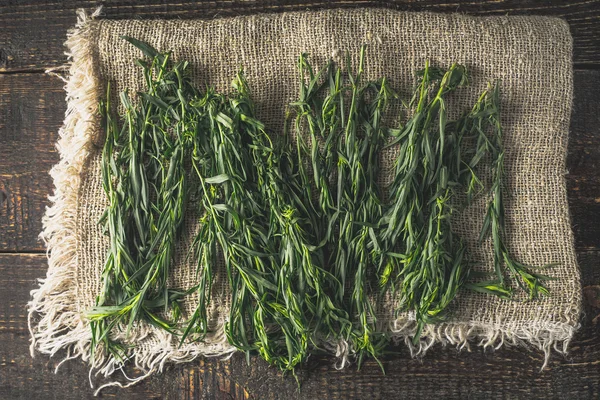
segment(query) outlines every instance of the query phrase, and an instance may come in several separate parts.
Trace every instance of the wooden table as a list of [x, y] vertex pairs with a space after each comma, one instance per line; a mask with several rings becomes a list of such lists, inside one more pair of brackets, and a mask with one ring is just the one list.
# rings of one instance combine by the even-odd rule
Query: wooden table
[[[329, 7], [379, 6], [414, 11], [461, 12], [480, 15], [531, 14], [562, 16], [570, 23], [574, 39], [575, 93], [569, 148], [567, 183], [572, 221], [584, 287], [600, 283], [600, 1], [535, 1], [499, 0], [448, 2], [432, 0], [384, 1], [256, 1], [250, 0], [210, 1], [200, 4], [181, 0], [172, 5], [167, 1], [72, 1], [4, 0], [0, 6], [0, 399], [79, 399], [92, 397], [86, 365], [79, 361], [68, 362], [54, 375], [54, 369], [60, 358], [50, 359], [46, 356], [30, 357], [25, 305], [37, 278], [45, 276], [47, 266], [43, 243], [38, 239], [43, 213], [54, 186], [47, 171], [59, 160], [55, 144], [66, 106], [61, 80], [44, 74], [45, 69], [60, 65], [66, 61], [63, 45], [67, 29], [75, 24], [75, 8], [92, 10], [103, 2], [106, 18], [208, 18], [268, 11], [272, 12]], [[333, 359], [312, 359], [301, 373], [302, 387], [300, 393], [293, 378], [283, 377], [256, 356], [249, 367], [240, 355], [228, 361], [200, 360], [183, 366], [171, 367], [164, 373], [127, 390], [107, 389], [101, 396], [124, 399], [175, 398], [413, 398], [554, 398], [579, 399], [600, 397], [600, 328], [591, 321], [600, 311], [586, 304], [586, 314], [567, 358], [553, 355], [548, 369], [540, 373], [543, 356], [539, 352], [505, 348], [492, 353], [476, 349], [470, 353], [438, 347], [428, 353], [423, 360], [413, 360], [404, 348], [384, 361], [386, 376], [374, 362], [368, 362], [359, 372], [353, 367], [339, 372], [332, 367]]]

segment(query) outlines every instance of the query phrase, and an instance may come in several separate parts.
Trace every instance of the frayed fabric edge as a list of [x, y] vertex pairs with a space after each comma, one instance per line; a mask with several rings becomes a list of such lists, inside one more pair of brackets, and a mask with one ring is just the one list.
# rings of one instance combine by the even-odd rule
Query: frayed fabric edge
[[537, 322], [533, 321], [527, 325], [512, 329], [509, 325], [500, 323], [492, 324], [471, 322], [467, 323], [443, 323], [425, 326], [418, 341], [412, 342], [417, 329], [415, 321], [404, 318], [398, 318], [390, 324], [391, 337], [394, 342], [403, 342], [408, 348], [413, 358], [424, 356], [428, 350], [438, 343], [444, 346], [454, 346], [460, 351], [464, 350], [470, 351], [473, 344], [486, 350], [491, 349], [497, 350], [503, 347], [519, 346], [525, 348], [534, 348], [544, 353], [544, 361], [539, 370], [544, 370], [548, 364], [553, 350], [563, 356], [567, 354], [568, 346], [579, 326], [563, 322]]
[[[475, 322], [442, 323], [423, 327], [419, 340], [413, 341], [417, 330], [417, 325], [414, 318], [409, 317], [402, 317], [390, 322], [386, 329], [382, 327], [388, 334], [391, 341], [396, 344], [404, 344], [409, 350], [412, 358], [423, 358], [430, 349], [437, 345], [454, 347], [459, 351], [472, 351], [473, 346], [488, 350], [499, 350], [500, 348], [516, 346], [531, 349], [537, 349], [543, 353], [544, 359], [539, 371], [543, 371], [548, 365], [553, 351], [563, 356], [567, 356], [569, 345], [575, 333], [581, 325], [564, 322], [533, 322], [528, 325], [512, 329], [505, 324], [496, 323], [490, 324]], [[336, 355], [337, 361], [335, 365], [335, 369], [342, 369], [351, 363], [356, 353], [346, 340], [326, 343], [325, 347]]]
[[[30, 352], [33, 358], [36, 347], [41, 352], [52, 355], [63, 348], [72, 346], [74, 353], [82, 352], [81, 344], [89, 333], [77, 312], [75, 304], [76, 293], [77, 239], [76, 235], [78, 194], [81, 173], [89, 153], [90, 137], [94, 129], [94, 114], [97, 109], [97, 84], [88, 36], [88, 23], [90, 18], [80, 9], [76, 27], [68, 32], [68, 38], [65, 44], [69, 50], [68, 79], [64, 79], [67, 96], [67, 109], [64, 123], [59, 132], [57, 147], [61, 161], [51, 169], [50, 174], [54, 181], [55, 191], [49, 198], [52, 205], [48, 207], [42, 220], [43, 230], [40, 237], [46, 244], [49, 267], [46, 278], [39, 280], [40, 287], [31, 291], [31, 299], [28, 305], [28, 323], [31, 336]], [[34, 324], [33, 320], [35, 315], [41, 317]]]
[[[228, 343], [220, 321], [220, 329], [206, 337], [207, 344], [201, 346], [190, 344], [179, 345], [169, 334], [150, 328], [141, 330], [135, 339], [139, 340], [152, 334], [152, 339], [144, 345], [148, 347], [143, 351], [133, 348], [129, 349], [124, 360], [113, 358], [100, 348], [91, 360], [91, 329], [76, 307], [77, 289], [77, 214], [78, 196], [82, 175], [93, 142], [92, 137], [98, 130], [97, 113], [101, 90], [95, 69], [89, 22], [101, 14], [101, 6], [90, 15], [81, 9], [77, 11], [77, 25], [69, 31], [65, 44], [68, 49], [68, 64], [45, 72], [60, 77], [65, 83], [67, 109], [63, 126], [59, 131], [58, 150], [61, 160], [49, 171], [55, 186], [54, 194], [48, 197], [51, 203], [42, 219], [43, 230], [39, 237], [46, 243], [48, 262], [47, 278], [38, 280], [39, 287], [31, 291], [31, 298], [28, 304], [28, 326], [31, 338], [30, 353], [33, 358], [36, 351], [53, 356], [64, 349], [68, 353], [57, 365], [55, 371], [66, 361], [79, 357], [90, 364], [89, 378], [92, 389], [94, 376], [111, 377], [115, 371], [120, 370], [126, 379], [126, 383], [114, 381], [102, 385], [94, 392], [95, 396], [104, 388], [112, 386], [127, 387], [163, 370], [166, 364], [188, 362], [200, 356], [215, 357], [229, 357], [236, 349]], [[122, 367], [130, 363], [143, 372], [141, 376], [129, 378]], [[59, 71], [67, 71], [67, 78], [60, 76]]]

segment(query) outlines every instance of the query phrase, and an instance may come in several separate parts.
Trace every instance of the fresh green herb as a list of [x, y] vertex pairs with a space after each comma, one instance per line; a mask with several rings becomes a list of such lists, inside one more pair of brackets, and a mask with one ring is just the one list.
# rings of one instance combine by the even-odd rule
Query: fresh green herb
[[[378, 323], [374, 304], [385, 296], [399, 299], [398, 310], [412, 311], [418, 324], [414, 340], [418, 340], [425, 325], [445, 320], [449, 306], [463, 287], [508, 298], [513, 296], [507, 272], [532, 299], [549, 293], [542, 283], [549, 278], [514, 260], [505, 243], [503, 190], [504, 154], [499, 114], [499, 85], [492, 86], [481, 95], [472, 110], [454, 121], [447, 118], [448, 95], [467, 83], [466, 69], [454, 63], [447, 71], [425, 65], [409, 107], [413, 112], [403, 127], [391, 128], [384, 123], [389, 103], [398, 99], [386, 80], [364, 81], [366, 47], [361, 48], [356, 72], [348, 55], [345, 70], [330, 62], [316, 73], [303, 53], [298, 60], [300, 97], [289, 106], [295, 117], [281, 136], [271, 134], [257, 116], [250, 90], [241, 70], [233, 81], [234, 92], [228, 96], [209, 88], [200, 93], [189, 81], [187, 62], [173, 62], [169, 55], [133, 38], [124, 38], [141, 50], [147, 59], [139, 61], [147, 87], [133, 101], [125, 91], [119, 95], [123, 114], [116, 121], [109, 88], [100, 108], [106, 136], [102, 157], [103, 184], [109, 203], [101, 221], [111, 242], [102, 276], [102, 288], [94, 307], [86, 313], [91, 323], [93, 352], [101, 343], [114, 357], [123, 359], [128, 349], [114, 334], [143, 320], [180, 337], [180, 342], [203, 340], [210, 331], [209, 316], [216, 265], [224, 263], [232, 306], [224, 329], [230, 343], [249, 354], [252, 350], [284, 371], [291, 371], [325, 343], [345, 343], [361, 364], [365, 356], [380, 357], [389, 338]], [[489, 163], [492, 169], [490, 200], [480, 238], [492, 237], [496, 279], [481, 281], [471, 269], [466, 245], [452, 230], [453, 217], [459, 208], [487, 190], [478, 170]], [[192, 241], [189, 255], [196, 260], [197, 284], [185, 291], [168, 286], [176, 246], [188, 207], [197, 210], [199, 228]], [[389, 188], [379, 187], [379, 157], [387, 142], [397, 150], [393, 181]], [[195, 291], [199, 300], [192, 315], [182, 315], [179, 302]]]
[[[352, 351], [358, 354], [359, 366], [365, 354], [375, 357], [381, 354], [387, 341], [384, 333], [377, 331], [374, 306], [370, 298], [373, 267], [372, 254], [377, 248], [377, 224], [383, 211], [377, 182], [378, 174], [378, 154], [385, 141], [386, 131], [382, 124], [382, 117], [389, 99], [395, 95], [388, 86], [385, 79], [375, 82], [362, 82], [365, 58], [365, 47], [361, 47], [357, 73], [353, 74], [348, 56], [345, 74], [331, 62], [316, 75], [304, 54], [299, 59], [300, 81], [300, 98], [293, 105], [297, 114], [295, 125], [299, 151], [299, 165], [303, 164], [303, 157], [311, 161], [312, 179], [304, 177], [306, 190], [313, 188], [318, 194], [318, 203], [314, 207], [321, 221], [315, 228], [329, 255], [328, 264], [335, 279], [330, 281], [336, 303], [346, 310], [352, 319], [339, 326], [341, 338], [349, 342]], [[349, 109], [344, 108], [345, 98], [349, 98]], [[304, 197], [310, 200], [313, 196], [310, 191]], [[307, 131], [307, 140], [303, 139], [305, 126]], [[343, 73], [349, 83], [344, 84]], [[320, 93], [326, 89], [324, 99]]]
[[[178, 102], [177, 93], [192, 88], [182, 75], [187, 63], [178, 63], [168, 70], [169, 54], [161, 54], [146, 45], [145, 54], [152, 59], [151, 65], [140, 61], [148, 88], [147, 92], [139, 94], [139, 102], [135, 106], [127, 92], [121, 93], [120, 100], [124, 111], [122, 128], [113, 119], [109, 91], [101, 107], [106, 135], [102, 164], [103, 185], [109, 199], [109, 205], [101, 220], [110, 238], [110, 248], [102, 275], [103, 286], [95, 307], [87, 312], [93, 330], [92, 349], [100, 342], [104, 342], [109, 350], [113, 348], [120, 350], [111, 341], [109, 333], [124, 322], [128, 332], [136, 322], [142, 320], [171, 332], [179, 315], [178, 299], [184, 294], [167, 286], [176, 240], [179, 236], [188, 196], [187, 178], [183, 167], [189, 133], [185, 124], [177, 114], [175, 106]], [[164, 318], [169, 309], [172, 313], [171, 320]], [[138, 43], [133, 39], [129, 39], [134, 44]]]
[[[549, 295], [549, 290], [543, 286], [543, 281], [550, 280], [554, 278], [532, 271], [532, 267], [524, 265], [513, 258], [505, 244], [504, 169], [504, 152], [502, 138], [502, 129], [499, 116], [500, 94], [499, 83], [487, 89], [474, 110], [478, 122], [476, 126], [479, 134], [478, 141], [486, 144], [477, 147], [485, 148], [491, 155], [493, 176], [490, 190], [491, 198], [481, 232], [480, 242], [491, 233], [494, 251], [494, 264], [497, 280], [493, 282], [476, 283], [475, 288], [488, 287], [484, 292], [489, 292], [493, 294], [507, 295], [511, 292], [510, 283], [505, 280], [503, 264], [509, 274], [516, 282], [520, 288], [528, 294], [530, 299], [535, 299], [542, 295]], [[492, 140], [485, 138], [483, 123], [487, 123], [492, 132]], [[472, 168], [477, 164], [471, 161]], [[549, 263], [545, 268], [552, 267]]]
[[461, 132], [454, 129], [447, 129], [446, 96], [466, 82], [466, 72], [463, 66], [454, 65], [447, 71], [431, 69], [427, 63], [420, 75], [420, 82], [410, 105], [415, 107], [414, 115], [398, 133], [394, 143], [398, 143], [399, 148], [395, 166], [395, 177], [390, 189], [389, 204], [380, 224], [382, 230], [379, 257], [380, 283], [384, 289], [391, 284], [392, 289], [399, 294], [399, 310], [413, 310], [417, 321], [417, 331], [414, 339], [418, 340], [424, 324], [438, 322], [464, 282], [468, 271], [464, 257], [465, 248], [461, 240], [456, 238], [451, 229], [451, 219], [454, 208], [451, 202], [455, 197], [461, 172], [458, 154], [460, 150]]
[[[529, 272], [528, 268], [510, 257], [504, 244], [504, 227], [502, 193], [504, 175], [501, 129], [499, 119], [499, 85], [494, 86], [482, 94], [471, 112], [454, 121], [447, 121], [445, 96], [467, 82], [466, 70], [455, 64], [447, 71], [432, 69], [427, 65], [420, 73], [420, 81], [410, 106], [416, 107], [413, 115], [402, 129], [396, 132], [399, 148], [394, 182], [391, 187], [390, 205], [381, 221], [382, 233], [381, 237], [385, 250], [380, 259], [381, 283], [384, 288], [390, 283], [399, 292], [400, 304], [399, 310], [411, 310], [415, 312], [417, 329], [414, 341], [418, 339], [425, 324], [444, 320], [447, 307], [465, 284], [473, 290], [509, 298], [512, 291], [504, 278], [503, 261], [511, 274], [520, 276], [527, 285], [519, 284], [533, 298], [549, 292], [540, 283], [549, 277]], [[466, 283], [475, 276], [466, 260], [466, 249], [462, 240], [452, 233], [452, 214], [460, 204], [458, 193], [464, 191], [468, 202], [485, 189], [482, 181], [475, 173], [487, 154], [491, 154], [493, 171], [491, 193], [492, 197], [482, 231], [482, 238], [492, 229], [495, 268], [498, 280]], [[464, 151], [465, 143], [476, 139], [475, 149]]]

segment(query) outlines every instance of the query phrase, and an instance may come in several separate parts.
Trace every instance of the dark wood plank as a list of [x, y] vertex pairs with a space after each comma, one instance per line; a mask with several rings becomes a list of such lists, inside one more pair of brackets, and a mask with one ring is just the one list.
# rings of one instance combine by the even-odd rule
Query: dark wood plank
[[578, 250], [600, 248], [600, 148], [598, 144], [600, 137], [600, 115], [598, 108], [600, 85], [600, 71], [574, 71], [574, 97], [571, 121], [567, 163], [567, 188], [573, 227], [576, 240], [576, 246]]
[[[475, 348], [472, 352], [458, 352], [453, 348], [436, 347], [428, 353], [422, 361], [411, 359], [407, 351], [399, 347], [398, 353], [384, 360], [385, 376], [374, 362], [367, 362], [359, 372], [352, 366], [340, 372], [333, 367], [333, 358], [312, 358], [300, 372], [301, 388], [299, 393], [295, 380], [290, 376], [284, 377], [256, 356], [251, 359], [251, 366], [246, 365], [244, 356], [238, 355], [227, 361], [199, 360], [185, 366], [169, 367], [165, 373], [155, 376], [132, 388], [124, 390], [107, 388], [102, 397], [126, 399], [198, 399], [202, 398], [235, 399], [255, 398], [261, 399], [302, 398], [310, 399], [381, 398], [471, 398], [478, 399], [501, 398], [540, 398], [588, 399], [600, 397], [600, 337], [590, 321], [600, 310], [587, 308], [583, 326], [572, 344], [568, 358], [554, 355], [548, 369], [543, 372], [538, 371], [543, 361], [540, 353], [507, 348], [487, 353]], [[36, 278], [43, 276], [47, 267], [45, 257], [41, 255], [2, 254], [0, 258], [0, 399], [76, 399], [91, 398], [93, 392], [88, 383], [87, 366], [77, 359], [64, 364], [56, 375], [52, 372], [64, 353], [51, 359], [39, 354], [32, 360], [28, 352], [29, 339], [25, 307]], [[600, 252], [585, 252], [579, 254], [583, 275], [597, 277], [597, 266], [600, 262]]]
[[[47, 268], [45, 255], [5, 254], [0, 257], [0, 399], [78, 399], [91, 398], [93, 391], [89, 386], [87, 368], [81, 361], [66, 363], [56, 376], [54, 370], [61, 356], [53, 359], [38, 354], [33, 360], [29, 354], [29, 335], [27, 327], [26, 304], [29, 299], [29, 292], [34, 286], [36, 279], [44, 276]], [[173, 390], [173, 384], [168, 375], [158, 376], [134, 391], [107, 394], [106, 397], [116, 397], [122, 399], [160, 399]]]
[[48, 172], [53, 165], [58, 162], [58, 154], [54, 145], [58, 136], [57, 132], [62, 122], [66, 107], [61, 80], [42, 74], [0, 74], [0, 251], [43, 251], [43, 243], [37, 238], [41, 230], [41, 218], [45, 210], [48, 195], [52, 192], [53, 184]]
[[[59, 79], [41, 74], [0, 74], [0, 251], [18, 251], [27, 252], [43, 250], [43, 246], [37, 237], [41, 229], [41, 218], [48, 202], [47, 197], [52, 191], [52, 182], [47, 172], [59, 159], [54, 147], [58, 130], [66, 108], [62, 83]], [[596, 144], [600, 137], [600, 115], [597, 111], [598, 95], [600, 88], [600, 70], [588, 71], [576, 71], [574, 77], [575, 91], [569, 148], [567, 181], [569, 199], [577, 250], [600, 250], [600, 149]]]
[[564, 17], [570, 23], [575, 45], [574, 60], [579, 66], [600, 64], [600, 0], [561, 1], [525, 0], [484, 0], [480, 1], [398, 0], [273, 0], [259, 1], [223, 0], [198, 2], [190, 0], [171, 2], [156, 0], [56, 1], [26, 0], [28, 1], [10, 2], [0, 7], [0, 71], [38, 70], [59, 65], [65, 61], [62, 44], [65, 40], [67, 29], [76, 24], [75, 10], [80, 7], [91, 11], [101, 4], [105, 4], [104, 13], [107, 18], [208, 18], [265, 12], [276, 12], [337, 7], [362, 7], [371, 6], [412, 11], [459, 12], [480, 15], [521, 15], [532, 14]]

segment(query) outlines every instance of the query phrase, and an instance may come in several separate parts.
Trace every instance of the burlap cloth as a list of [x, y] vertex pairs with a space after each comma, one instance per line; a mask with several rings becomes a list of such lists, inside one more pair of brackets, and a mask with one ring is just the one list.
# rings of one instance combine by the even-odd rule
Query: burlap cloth
[[[549, 354], [551, 347], [563, 352], [577, 327], [581, 298], [579, 273], [574, 249], [564, 175], [572, 95], [571, 36], [564, 20], [544, 17], [479, 17], [398, 12], [378, 9], [336, 10], [249, 16], [208, 21], [194, 20], [182, 21], [94, 20], [81, 16], [67, 43], [72, 59], [67, 87], [69, 107], [59, 143], [61, 162], [52, 171], [56, 186], [53, 206], [47, 211], [44, 235], [50, 251], [48, 277], [34, 293], [30, 306], [34, 349], [51, 354], [66, 346], [71, 354], [89, 358], [90, 331], [81, 313], [93, 305], [101, 284], [99, 278], [109, 244], [97, 222], [107, 203], [101, 184], [100, 160], [103, 137], [98, 123], [97, 104], [109, 81], [114, 94], [128, 87], [132, 93], [143, 87], [142, 74], [133, 61], [141, 56], [140, 51], [118, 37], [125, 34], [150, 43], [160, 50], [172, 50], [175, 59], [189, 60], [194, 82], [199, 88], [209, 84], [220, 91], [229, 91], [232, 77], [243, 66], [257, 105], [257, 116], [274, 132], [282, 130], [286, 105], [298, 95], [296, 60], [301, 52], [307, 52], [316, 67], [331, 57], [340, 62], [346, 50], [356, 55], [361, 44], [368, 43], [366, 73], [367, 78], [388, 77], [391, 84], [406, 98], [414, 84], [414, 73], [429, 59], [433, 65], [448, 67], [453, 61], [466, 65], [470, 73], [470, 86], [459, 90], [450, 103], [453, 116], [473, 104], [488, 82], [501, 79], [507, 196], [506, 205], [507, 242], [515, 258], [529, 265], [559, 264], [545, 272], [556, 279], [547, 283], [551, 295], [537, 301], [523, 302], [524, 295], [511, 301], [465, 291], [459, 295], [448, 323], [427, 327], [418, 346], [406, 341], [415, 356], [437, 342], [465, 347], [470, 343], [496, 347], [506, 344], [532, 345]], [[184, 362], [200, 355], [222, 355], [234, 351], [223, 336], [222, 325], [227, 316], [228, 300], [218, 279], [211, 313], [214, 332], [205, 342], [177, 347], [177, 339], [153, 328], [139, 326], [132, 335], [137, 347], [130, 353], [136, 364], [151, 373], [162, 368], [166, 362]], [[466, 239], [471, 255], [482, 270], [493, 271], [490, 243], [476, 244], [487, 201], [482, 199], [459, 216], [454, 229]], [[195, 283], [195, 261], [186, 259], [190, 235], [197, 227], [195, 214], [190, 210], [172, 276], [172, 286], [187, 288]], [[379, 323], [397, 339], [403, 340], [415, 332], [410, 314], [393, 319], [392, 304], [382, 304]], [[94, 362], [108, 376], [119, 364], [100, 352]], [[388, 181], [394, 150], [383, 157], [383, 181]], [[193, 297], [183, 305], [190, 310], [196, 301]]]

